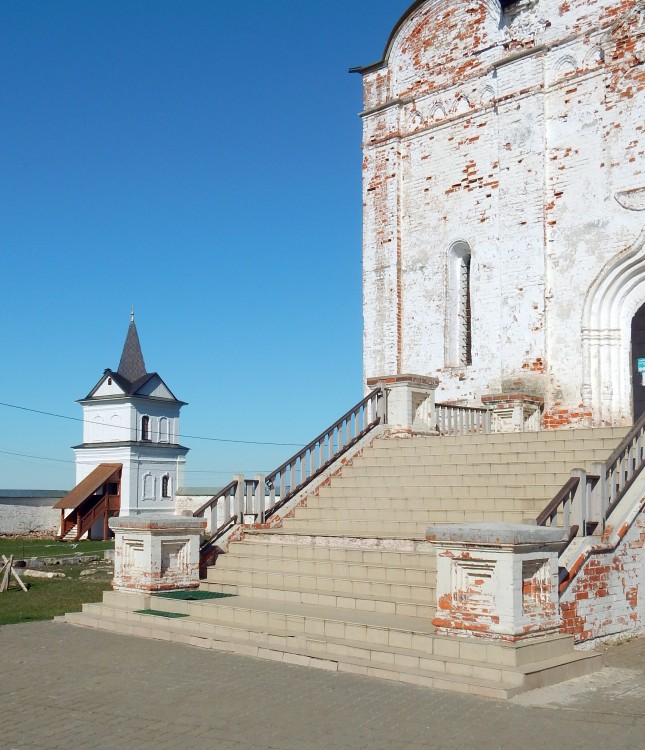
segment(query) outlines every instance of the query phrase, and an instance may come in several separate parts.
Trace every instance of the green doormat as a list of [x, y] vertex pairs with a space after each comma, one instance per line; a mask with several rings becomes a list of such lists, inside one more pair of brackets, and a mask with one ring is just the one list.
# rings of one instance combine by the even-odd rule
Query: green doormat
[[156, 597], [165, 598], [188, 601], [205, 600], [234, 597], [234, 594], [230, 594], [214, 592], [202, 591], [197, 590], [195, 591], [186, 591], [166, 592], [155, 594]]
[[140, 614], [148, 615], [157, 616], [168, 618], [179, 618], [188, 617], [188, 615], [186, 614], [177, 613], [151, 609], [136, 610], [135, 613]]

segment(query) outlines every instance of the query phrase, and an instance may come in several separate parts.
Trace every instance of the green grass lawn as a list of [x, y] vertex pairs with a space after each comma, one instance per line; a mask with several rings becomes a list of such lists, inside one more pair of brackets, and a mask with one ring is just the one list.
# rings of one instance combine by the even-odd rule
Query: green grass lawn
[[[0, 625], [50, 619], [67, 612], [80, 611], [83, 603], [101, 601], [104, 590], [110, 590], [113, 571], [111, 563], [102, 561], [98, 563], [84, 564], [58, 565], [41, 569], [47, 571], [65, 573], [65, 578], [58, 579], [23, 578], [24, 583], [30, 588], [24, 593], [14, 581], [8, 591], [0, 593]], [[53, 556], [72, 556], [77, 552], [83, 554], [99, 554], [105, 549], [113, 548], [113, 542], [95, 542], [61, 543], [50, 540], [16, 539], [0, 538], [0, 554], [8, 556], [12, 554], [17, 558]], [[97, 570], [94, 575], [80, 577], [81, 571], [89, 568]]]
[[71, 556], [78, 554], [102, 554], [103, 550], [114, 548], [114, 541], [97, 541], [59, 542], [52, 538], [35, 539], [29, 538], [20, 538], [0, 537], [0, 554], [9, 557], [12, 553], [16, 559], [24, 559], [28, 560], [32, 557]]

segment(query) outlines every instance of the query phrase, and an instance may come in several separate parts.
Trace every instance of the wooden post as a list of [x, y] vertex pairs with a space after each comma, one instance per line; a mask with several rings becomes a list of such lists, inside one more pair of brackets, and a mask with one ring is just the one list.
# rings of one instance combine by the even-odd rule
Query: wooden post
[[0, 569], [0, 574], [2, 577], [0, 581], [0, 593], [7, 591], [9, 587], [10, 575], [14, 578], [23, 591], [27, 592], [28, 590], [16, 571], [14, 567], [14, 556], [12, 555], [8, 558], [4, 555], [2, 555], [3, 565]]

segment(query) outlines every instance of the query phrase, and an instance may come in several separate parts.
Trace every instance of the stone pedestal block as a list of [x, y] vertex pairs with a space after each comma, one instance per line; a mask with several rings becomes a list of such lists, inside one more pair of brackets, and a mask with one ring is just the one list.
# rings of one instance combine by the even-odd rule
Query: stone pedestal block
[[511, 524], [434, 525], [427, 530], [427, 539], [435, 546], [437, 554], [437, 612], [433, 623], [441, 634], [473, 636], [513, 642], [560, 631], [561, 621], [558, 593], [558, 550], [567, 533], [564, 529]]
[[387, 394], [386, 411], [386, 423], [393, 434], [436, 433], [435, 403], [435, 391], [440, 382], [437, 378], [408, 374], [377, 377], [367, 379], [367, 385], [370, 390], [379, 387], [385, 388]]
[[139, 592], [149, 592], [193, 589], [199, 587], [199, 552], [201, 533], [207, 524], [204, 519], [180, 516], [146, 516], [115, 517], [109, 520], [109, 525], [115, 534], [115, 570], [113, 587], [116, 591]]
[[482, 403], [492, 411], [492, 432], [513, 432], [540, 431], [540, 422], [544, 399], [540, 397], [524, 394], [504, 394], [488, 395], [482, 396]]

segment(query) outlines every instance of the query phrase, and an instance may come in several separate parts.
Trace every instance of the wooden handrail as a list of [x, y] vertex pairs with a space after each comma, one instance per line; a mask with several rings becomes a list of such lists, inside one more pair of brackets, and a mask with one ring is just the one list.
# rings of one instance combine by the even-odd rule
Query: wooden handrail
[[434, 407], [445, 407], [457, 409], [465, 411], [479, 412], [484, 414], [489, 412], [490, 410], [485, 407], [481, 407], [464, 405], [447, 402], [436, 402]]
[[631, 430], [619, 444], [606, 461], [605, 464], [608, 470], [614, 465], [615, 465], [618, 459], [622, 457], [626, 449], [631, 446], [637, 433], [643, 428], [645, 427], [645, 411], [634, 424]]
[[[341, 427], [343, 423], [371, 401], [382, 396], [383, 391], [380, 387], [373, 391], [324, 431], [315, 438], [266, 477], [267, 483], [270, 483], [273, 479], [302, 455], [322, 441], [337, 429]], [[375, 426], [380, 422], [380, 417], [378, 416], [370, 423], [370, 427]]]
[[[576, 536], [586, 536], [592, 533], [602, 533], [607, 521], [645, 467], [645, 412], [636, 422], [630, 431], [611, 454], [607, 460], [600, 465], [600, 474], [588, 474], [580, 469], [580, 476], [571, 476], [536, 519], [537, 525], [545, 525], [555, 517], [561, 506], [565, 511], [565, 519], [569, 519], [569, 512], [574, 505], [577, 524], [571, 524], [569, 537], [562, 547], [561, 554]], [[580, 485], [581, 477], [584, 481], [584, 486]]]
[[210, 508], [218, 503], [219, 499], [234, 492], [237, 487], [238, 482], [237, 480], [233, 480], [216, 494], [196, 510], [192, 513], [194, 517], [200, 517]]
[[[274, 498], [276, 478], [281, 477], [281, 496], [265, 511], [265, 520], [274, 514], [307, 485], [329, 467], [337, 458], [345, 453], [382, 421], [381, 409], [385, 399], [385, 391], [380, 387], [375, 389], [344, 414], [329, 427], [272, 472], [266, 476], [266, 484]], [[299, 482], [291, 481], [288, 493], [286, 489], [285, 472], [290, 469], [291, 480], [295, 479], [297, 465], [299, 465], [300, 477]], [[373, 413], [368, 423], [366, 414], [368, 405], [372, 405]], [[338, 438], [336, 449], [333, 444], [336, 431]], [[324, 458], [325, 441], [327, 444], [327, 459]], [[309, 472], [305, 467], [309, 456]], [[363, 422], [362, 429], [358, 429], [359, 421]], [[346, 434], [342, 436], [344, 427]]]
[[99, 516], [108, 511], [108, 500], [109, 496], [106, 492], [88, 511], [88, 512], [80, 516], [77, 516], [77, 533], [76, 538], [79, 539], [85, 532], [90, 530], [93, 524]]
[[579, 482], [579, 477], [571, 477], [563, 486], [536, 519], [536, 525], [541, 526], [545, 525], [548, 520], [554, 516], [559, 508], [571, 495], [578, 488]]

